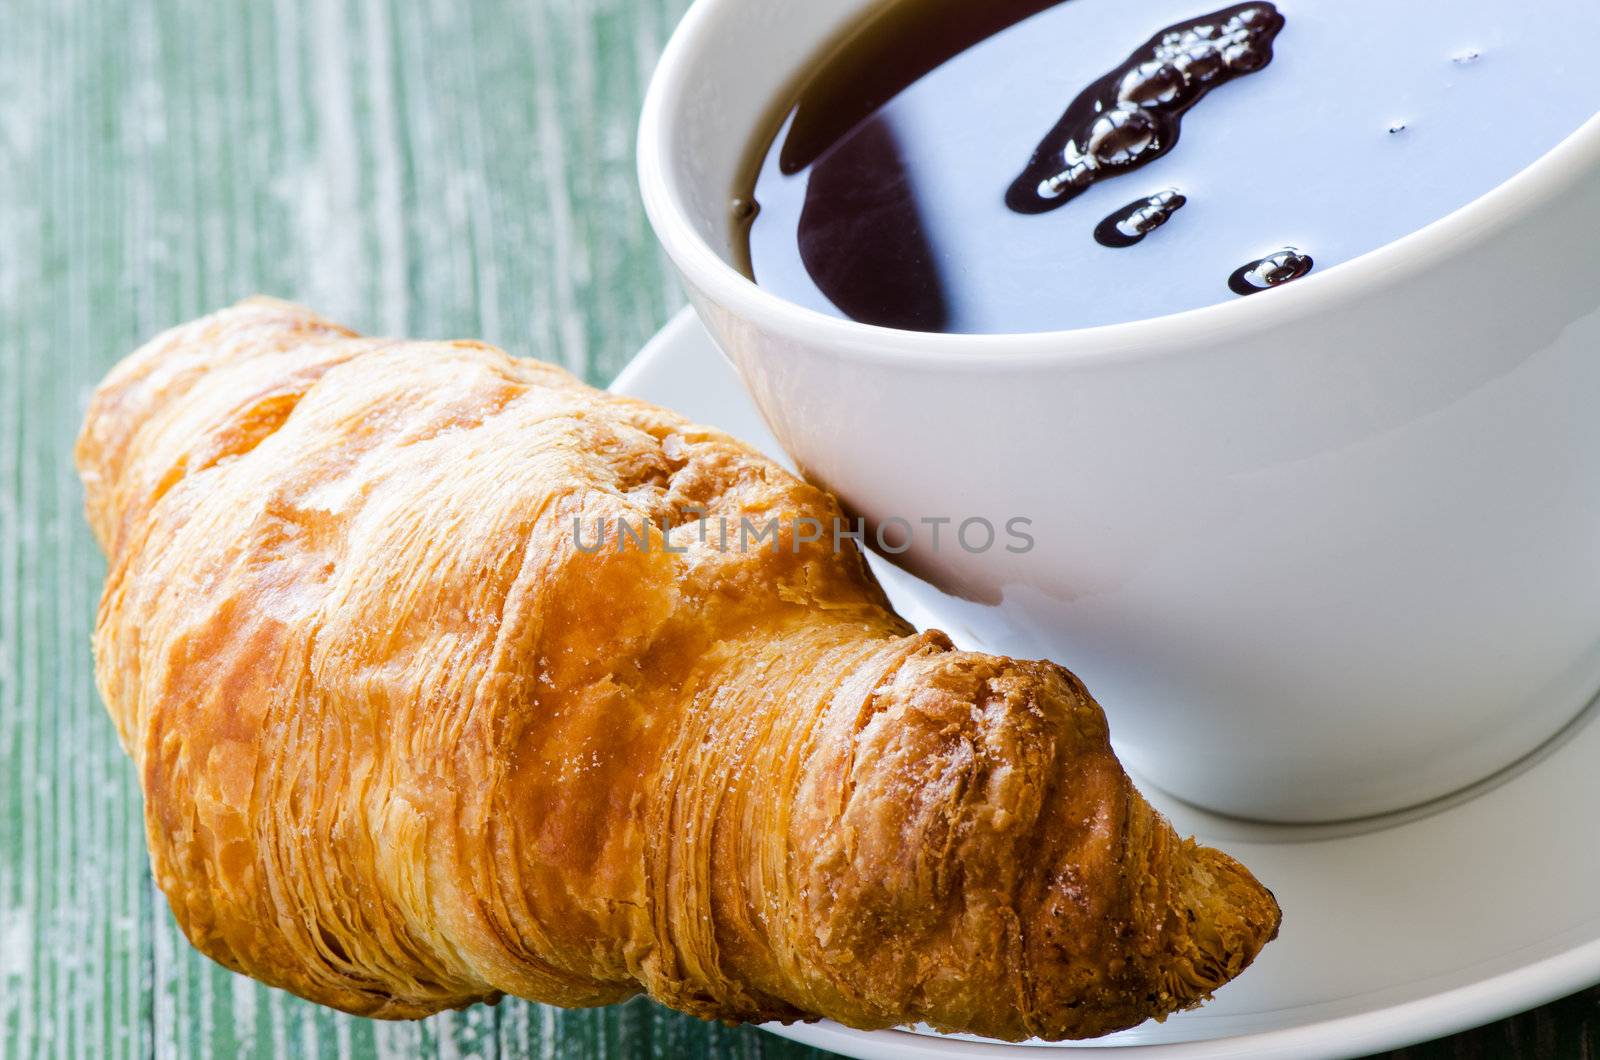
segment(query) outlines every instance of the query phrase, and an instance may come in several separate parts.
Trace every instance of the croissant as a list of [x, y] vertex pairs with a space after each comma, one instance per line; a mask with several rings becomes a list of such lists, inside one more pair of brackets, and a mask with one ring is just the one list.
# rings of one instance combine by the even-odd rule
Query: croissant
[[[95, 635], [98, 686], [141, 777], [153, 871], [188, 939], [221, 964], [330, 1007], [381, 1018], [412, 1018], [510, 994], [568, 1007], [612, 1003], [641, 992], [686, 1013], [729, 1021], [832, 1019], [863, 1029], [917, 1023], [1004, 1039], [1092, 1037], [1196, 1004], [1247, 966], [1280, 922], [1274, 898], [1229, 856], [1178, 837], [1132, 786], [1109, 747], [1105, 716], [1076, 678], [1060, 666], [956, 651], [939, 632], [917, 633], [891, 610], [853, 543], [803, 531], [840, 517], [835, 500], [727, 436], [650, 405], [592, 390], [562, 370], [475, 343], [365, 339], [292, 305], [257, 298], [161, 335], [118, 365], [94, 394], [76, 453], [93, 528], [110, 562]], [[719, 540], [719, 520], [777, 525], [760, 543]]]

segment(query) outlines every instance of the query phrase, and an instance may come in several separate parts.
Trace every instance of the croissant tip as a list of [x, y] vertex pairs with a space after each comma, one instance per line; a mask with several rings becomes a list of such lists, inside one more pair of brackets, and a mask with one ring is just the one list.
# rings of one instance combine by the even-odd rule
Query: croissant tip
[[1212, 993], [1248, 968], [1266, 945], [1278, 936], [1283, 913], [1273, 893], [1259, 882], [1240, 862], [1220, 850], [1200, 845], [1191, 839], [1185, 841], [1173, 904], [1180, 926], [1169, 942], [1176, 958], [1167, 965], [1168, 989], [1189, 1008], [1210, 999]]

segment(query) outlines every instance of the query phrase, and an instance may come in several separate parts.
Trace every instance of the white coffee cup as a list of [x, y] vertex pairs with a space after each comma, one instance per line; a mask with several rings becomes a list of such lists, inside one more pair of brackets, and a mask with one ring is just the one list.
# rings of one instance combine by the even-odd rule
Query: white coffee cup
[[1514, 179], [1422, 231], [1264, 295], [1136, 323], [1054, 333], [964, 336], [901, 332], [825, 317], [759, 288], [731, 265], [729, 198], [751, 142], [776, 100], [816, 50], [876, 0], [819, 0], [790, 4], [697, 0], [664, 53], [644, 109], [639, 143], [641, 184], [650, 219], [703, 321], [737, 367], [770, 426], [803, 471], [868, 519], [1030, 519], [1031, 550], [971, 552], [916, 532], [902, 563], [943, 591], [917, 590], [956, 634], [993, 651], [1053, 658], [1078, 672], [1106, 708], [1120, 753], [1141, 778], [1211, 810], [1266, 820], [1310, 821], [1373, 815], [1445, 795], [1509, 765], [1555, 735], [1600, 688], [1600, 208], [1600, 120], [1593, 120]]

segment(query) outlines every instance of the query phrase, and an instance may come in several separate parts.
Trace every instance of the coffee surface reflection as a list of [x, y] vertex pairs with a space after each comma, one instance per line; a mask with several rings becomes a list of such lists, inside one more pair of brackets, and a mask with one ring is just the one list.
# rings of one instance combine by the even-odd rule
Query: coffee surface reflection
[[1377, 248], [1435, 220], [1516, 174], [1600, 109], [1590, 41], [1600, 38], [1600, 5], [1590, 0], [1542, 0], [1538, 19], [1501, 0], [1273, 0], [1208, 11], [1180, 0], [891, 0], [817, 56], [754, 148], [747, 179], [731, 192], [737, 257], [757, 283], [794, 302], [857, 321], [911, 330], [984, 333], [1067, 329], [1159, 316], [1273, 288]]

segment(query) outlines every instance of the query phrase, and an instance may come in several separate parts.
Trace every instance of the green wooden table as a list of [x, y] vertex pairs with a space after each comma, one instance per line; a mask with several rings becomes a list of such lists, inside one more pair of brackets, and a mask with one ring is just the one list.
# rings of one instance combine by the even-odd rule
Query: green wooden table
[[[647, 76], [684, 0], [502, 0], [428, 4], [371, 0], [12, 0], [0, 8], [0, 1056], [267, 1056], [820, 1057], [754, 1030], [713, 1027], [642, 1002], [572, 1014], [514, 1000], [413, 1024], [380, 1024], [324, 1011], [221, 970], [186, 947], [147, 871], [137, 786], [94, 692], [88, 637], [104, 567], [83, 522], [69, 453], [90, 387], [116, 359], [156, 331], [257, 291], [292, 297], [363, 330], [437, 337], [480, 336], [514, 351], [560, 361], [596, 383], [607, 381], [682, 301], [636, 200], [632, 132]], [[1595, 992], [1407, 1056], [1588, 1056], [1600, 1040]]]

